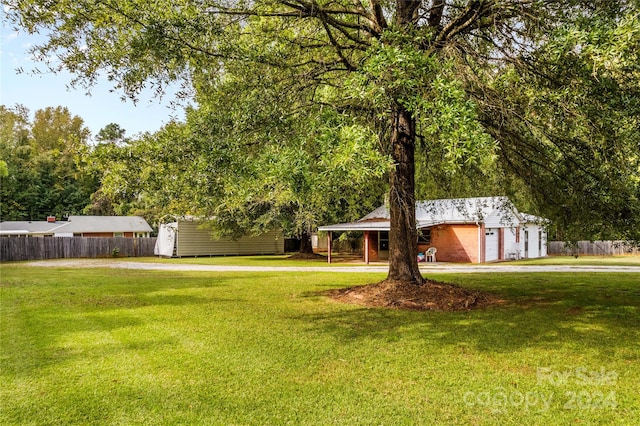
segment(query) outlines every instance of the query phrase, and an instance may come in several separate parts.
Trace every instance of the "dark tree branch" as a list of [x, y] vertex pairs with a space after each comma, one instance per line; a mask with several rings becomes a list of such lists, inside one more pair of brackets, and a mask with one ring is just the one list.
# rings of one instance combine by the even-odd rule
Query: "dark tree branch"
[[446, 0], [435, 0], [429, 12], [429, 17], [427, 21], [429, 27], [435, 29], [440, 32], [441, 28], [441, 25], [445, 7], [446, 3]]

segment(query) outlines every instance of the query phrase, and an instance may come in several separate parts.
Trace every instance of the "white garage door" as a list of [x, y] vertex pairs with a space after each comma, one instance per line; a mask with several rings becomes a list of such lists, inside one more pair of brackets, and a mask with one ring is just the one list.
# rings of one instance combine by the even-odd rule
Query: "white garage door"
[[499, 260], [499, 233], [497, 228], [489, 228], [485, 230], [485, 261], [489, 262], [490, 261]]

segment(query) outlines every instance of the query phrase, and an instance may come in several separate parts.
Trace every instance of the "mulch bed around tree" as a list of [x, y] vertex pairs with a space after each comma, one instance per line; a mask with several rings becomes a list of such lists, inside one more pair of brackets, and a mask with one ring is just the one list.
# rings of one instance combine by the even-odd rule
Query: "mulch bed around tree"
[[321, 259], [326, 261], [326, 256], [314, 253], [306, 253], [298, 252], [288, 257], [287, 259], [294, 260], [321, 260]]
[[409, 310], [462, 311], [484, 308], [491, 306], [504, 304], [506, 302], [494, 296], [480, 291], [467, 289], [453, 284], [431, 281], [427, 281], [421, 286], [387, 280], [379, 283], [342, 289], [331, 290], [323, 293], [335, 300], [344, 303], [375, 307], [384, 307]]
[[[327, 261], [327, 256], [322, 254], [310, 253], [304, 253], [298, 252], [291, 255], [286, 259], [293, 260], [321, 260], [326, 263]], [[344, 255], [332, 256], [332, 263], [342, 263], [361, 262], [361, 255]]]

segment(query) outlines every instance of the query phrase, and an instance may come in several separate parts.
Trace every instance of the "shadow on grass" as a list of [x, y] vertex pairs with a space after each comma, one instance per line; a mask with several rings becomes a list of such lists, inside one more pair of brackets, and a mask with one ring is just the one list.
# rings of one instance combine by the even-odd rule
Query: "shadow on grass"
[[195, 307], [198, 312], [206, 311], [209, 304], [223, 307], [232, 306], [245, 301], [231, 293], [215, 293], [216, 289], [228, 287], [230, 282], [226, 277], [204, 280], [187, 273], [166, 274], [162, 276], [145, 274], [137, 271], [126, 274], [132, 280], [122, 280], [123, 273], [119, 271], [82, 271], [69, 278], [56, 278], [56, 286], [39, 286], [27, 285], [24, 294], [17, 285], [11, 301], [5, 300], [7, 306], [17, 311], [11, 318], [16, 326], [11, 330], [7, 327], [4, 338], [20, 340], [14, 347], [8, 347], [4, 354], [8, 373], [26, 375], [54, 364], [85, 358], [95, 360], [113, 355], [123, 354], [127, 350], [151, 350], [167, 346], [175, 346], [177, 339], [170, 332], [175, 321], [184, 321], [185, 313]]
[[[461, 312], [403, 311], [383, 308], [341, 307], [329, 312], [301, 315], [294, 318], [307, 324], [314, 332], [329, 334], [341, 340], [376, 339], [385, 342], [400, 338], [421, 341], [434, 341], [446, 345], [465, 345], [483, 352], [506, 353], [532, 346], [555, 348], [574, 346], [578, 348], [597, 348], [602, 356], [609, 356], [619, 349], [630, 349], [629, 356], [639, 360], [640, 324], [640, 287], [637, 274], [595, 275], [577, 279], [569, 274], [559, 278], [548, 274], [530, 276], [508, 285], [501, 281], [506, 277], [490, 277], [486, 274], [452, 276], [447, 280], [467, 287], [485, 291], [507, 301], [504, 305], [478, 310]], [[318, 297], [318, 293], [307, 293], [308, 297]]]

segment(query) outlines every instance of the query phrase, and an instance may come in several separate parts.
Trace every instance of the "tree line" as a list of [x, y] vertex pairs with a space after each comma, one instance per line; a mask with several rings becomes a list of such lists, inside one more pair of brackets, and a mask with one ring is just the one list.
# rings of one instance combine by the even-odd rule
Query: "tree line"
[[[0, 142], [1, 175], [0, 212], [2, 220], [43, 220], [50, 215], [61, 217], [73, 214], [114, 215], [141, 215], [154, 224], [178, 216], [195, 216], [213, 218], [210, 231], [227, 236], [238, 236], [248, 233], [258, 233], [277, 227], [307, 243], [316, 226], [328, 222], [357, 219], [383, 202], [385, 187], [384, 177], [389, 161], [377, 152], [375, 135], [348, 119], [330, 111], [319, 111], [315, 129], [281, 123], [272, 137], [288, 141], [277, 149], [264, 149], [241, 127], [218, 121], [227, 119], [222, 115], [212, 116], [204, 110], [188, 110], [186, 122], [171, 122], [158, 131], [129, 138], [118, 124], [110, 123], [98, 132], [93, 143], [82, 119], [71, 115], [66, 107], [52, 107], [36, 111], [32, 121], [26, 108], [1, 106], [2, 136]], [[302, 138], [300, 132], [315, 134], [313, 144]], [[303, 250], [311, 250], [310, 244], [303, 244]]]
[[[10, 107], [2, 105], [0, 109], [0, 220], [45, 220], [47, 216], [53, 215], [62, 218], [69, 215], [86, 214], [107, 215], [116, 213], [119, 202], [103, 204], [100, 196], [105, 164], [98, 162], [105, 150], [122, 148], [128, 143], [124, 130], [117, 124], [110, 122], [93, 137], [81, 117], [72, 115], [66, 107], [49, 107], [35, 111], [32, 119], [28, 109], [20, 104]], [[125, 214], [132, 212], [123, 210]]]
[[99, 185], [99, 179], [86, 172], [86, 162], [90, 151], [87, 143], [90, 133], [80, 117], [72, 116], [66, 108], [48, 108], [36, 111], [31, 121], [28, 109], [20, 106], [12, 108], [0, 105], [0, 167], [0, 216], [2, 220], [41, 220], [51, 214], [64, 215], [81, 213], [87, 204], [91, 195]]

